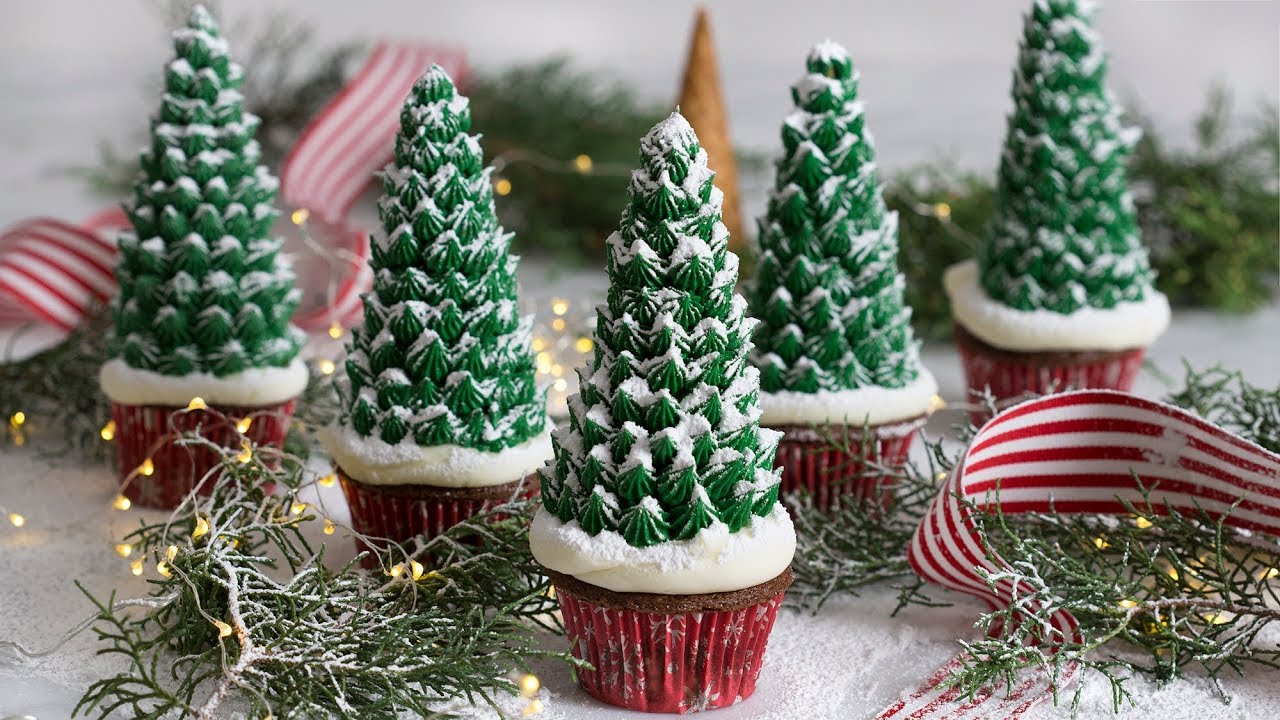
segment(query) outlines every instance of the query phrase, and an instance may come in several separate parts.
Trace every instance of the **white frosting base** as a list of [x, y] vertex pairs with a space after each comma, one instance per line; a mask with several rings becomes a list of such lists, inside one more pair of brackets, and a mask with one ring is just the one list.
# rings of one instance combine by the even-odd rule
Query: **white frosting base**
[[727, 526], [719, 522], [704, 529], [689, 540], [667, 542], [643, 548], [632, 547], [618, 532], [608, 531], [590, 537], [576, 521], [564, 523], [544, 509], [538, 510], [530, 528], [530, 546], [535, 559], [544, 566], [587, 583], [617, 592], [640, 592], [673, 595], [684, 595], [741, 590], [770, 580], [782, 573], [792, 562], [796, 543], [794, 528], [786, 510], [780, 503], [767, 517], [753, 516], [750, 524], [736, 533], [730, 533]]
[[220, 377], [209, 373], [193, 373], [181, 376], [166, 375], [129, 366], [123, 359], [115, 358], [104, 364], [99, 373], [100, 386], [109, 399], [118, 403], [132, 405], [186, 406], [196, 396], [211, 405], [254, 407], [278, 404], [300, 395], [309, 381], [306, 365], [296, 358], [286, 367], [251, 368], [241, 372]]
[[907, 385], [900, 388], [868, 387], [842, 391], [819, 391], [815, 393], [784, 391], [771, 393], [760, 392], [760, 403], [762, 410], [761, 424], [765, 426], [841, 424], [852, 425], [881, 425], [909, 419], [928, 413], [932, 408], [938, 387], [933, 375], [922, 366], [917, 378]]
[[552, 456], [549, 420], [544, 432], [520, 444], [494, 453], [455, 445], [419, 446], [409, 437], [397, 445], [389, 445], [376, 436], [362, 437], [349, 426], [335, 424], [321, 430], [320, 436], [332, 460], [352, 479], [368, 484], [416, 484], [451, 488], [492, 486], [520, 480], [540, 467]]
[[1166, 296], [1153, 288], [1148, 290], [1145, 298], [1138, 302], [1122, 302], [1110, 309], [1086, 307], [1069, 314], [1063, 314], [1047, 310], [1026, 311], [1012, 308], [989, 297], [980, 285], [977, 260], [967, 260], [948, 267], [944, 275], [944, 287], [950, 299], [954, 319], [975, 336], [993, 346], [1012, 351], [1115, 351], [1148, 346], [1168, 328], [1171, 312]]

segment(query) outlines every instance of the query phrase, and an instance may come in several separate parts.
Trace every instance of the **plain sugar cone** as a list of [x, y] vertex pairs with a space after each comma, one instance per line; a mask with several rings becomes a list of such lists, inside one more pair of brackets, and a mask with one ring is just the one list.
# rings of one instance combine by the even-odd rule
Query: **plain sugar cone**
[[723, 193], [723, 221], [730, 233], [729, 248], [740, 255], [747, 245], [740, 213], [738, 180], [734, 153], [728, 130], [726, 114], [718, 74], [716, 55], [710, 28], [709, 14], [705, 7], [700, 7], [697, 13], [678, 102], [680, 111], [693, 128], [708, 156], [710, 168], [716, 173], [715, 184]]

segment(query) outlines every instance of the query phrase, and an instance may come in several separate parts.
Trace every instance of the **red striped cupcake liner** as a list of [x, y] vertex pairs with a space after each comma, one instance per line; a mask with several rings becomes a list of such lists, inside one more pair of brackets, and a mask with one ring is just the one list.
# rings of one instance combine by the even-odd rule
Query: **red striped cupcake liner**
[[[132, 503], [148, 508], [173, 509], [195, 488], [200, 495], [210, 495], [214, 484], [210, 471], [220, 465], [222, 454], [213, 448], [175, 442], [182, 434], [195, 433], [217, 445], [232, 450], [239, 449], [245, 439], [255, 446], [282, 447], [296, 403], [290, 400], [282, 404], [256, 407], [226, 406], [209, 406], [209, 411], [169, 406], [112, 404], [112, 416], [116, 430], [119, 478], [123, 493]], [[246, 418], [252, 419], [250, 425], [243, 434], [237, 428], [237, 423]], [[149, 459], [152, 472], [148, 475], [138, 472]]]
[[1039, 395], [1073, 389], [1109, 389], [1127, 391], [1131, 389], [1140, 370], [1145, 353], [1145, 348], [1137, 348], [1103, 357], [1091, 362], [1051, 365], [1034, 362], [1019, 362], [1010, 355], [993, 356], [963, 345], [958, 346], [968, 386], [971, 390], [978, 391], [988, 388], [997, 400], [1014, 398], [1026, 395]]
[[[339, 468], [335, 470], [341, 482], [349, 506], [352, 529], [369, 540], [356, 540], [357, 552], [372, 549], [376, 551], [362, 560], [362, 567], [373, 569], [380, 566], [379, 554], [393, 543], [404, 543], [419, 535], [429, 538], [441, 535], [451, 528], [513, 497], [520, 481], [482, 488], [438, 488], [422, 485], [380, 485], [364, 483], [352, 479]], [[539, 490], [537, 474], [526, 477], [522, 497], [536, 497]]]
[[782, 468], [782, 493], [805, 491], [812, 497], [814, 507], [820, 511], [836, 509], [846, 496], [853, 496], [860, 502], [876, 502], [886, 507], [892, 502], [894, 475], [885, 470], [899, 469], [905, 465], [916, 431], [926, 422], [923, 417], [896, 424], [867, 427], [870, 435], [866, 453], [862, 452], [864, 427], [845, 425], [828, 426], [829, 438], [810, 427], [791, 426], [774, 428], [784, 432], [775, 457], [775, 467]]
[[768, 641], [783, 595], [741, 609], [670, 614], [600, 606], [555, 586], [573, 656], [592, 664], [576, 671], [578, 683], [588, 693], [602, 702], [635, 711], [657, 713], [687, 713], [729, 706], [750, 697], [756, 687]]

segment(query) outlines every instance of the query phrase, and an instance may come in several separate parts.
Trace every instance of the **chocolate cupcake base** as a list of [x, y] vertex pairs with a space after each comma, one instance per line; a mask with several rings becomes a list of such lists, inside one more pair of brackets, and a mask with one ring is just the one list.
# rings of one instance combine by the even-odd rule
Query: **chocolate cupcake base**
[[742, 590], [690, 595], [614, 592], [550, 570], [545, 570], [555, 586], [573, 656], [591, 663], [591, 669], [578, 669], [576, 678], [585, 691], [605, 703], [641, 712], [686, 713], [728, 706], [744, 700], [754, 692], [769, 637], [786, 589], [794, 579], [790, 567], [773, 579]]
[[1127, 391], [1131, 389], [1141, 366], [1145, 351], [1144, 347], [1112, 351], [1062, 351], [1018, 352], [995, 347], [975, 336], [958, 322], [954, 322], [954, 336], [964, 369], [968, 387], [972, 391], [980, 391], [987, 387], [997, 401], [1075, 389], [1091, 388]]
[[775, 466], [782, 469], [782, 493], [804, 491], [810, 493], [815, 508], [825, 511], [837, 508], [844, 497], [853, 496], [859, 501], [877, 503], [887, 507], [892, 500], [894, 478], [890, 471], [904, 465], [917, 430], [925, 423], [925, 415], [899, 422], [866, 427], [864, 445], [864, 426], [848, 425], [830, 425], [819, 427], [796, 425], [774, 425], [768, 427], [783, 433], [775, 458]]
[[[418, 535], [433, 537], [478, 514], [513, 498], [523, 482], [525, 487], [524, 497], [536, 496], [539, 487], [536, 473], [525, 479], [491, 486], [453, 488], [416, 484], [370, 484], [354, 480], [340, 468], [335, 468], [349, 505], [352, 529], [369, 538], [376, 549], [383, 550], [393, 542], [403, 543]], [[362, 566], [371, 569], [380, 566], [378, 555], [371, 554], [362, 561]], [[358, 552], [369, 548], [365, 542], [357, 540]]]
[[[279, 404], [255, 407], [208, 405], [207, 410], [170, 406], [111, 403], [117, 441], [117, 464], [122, 493], [136, 506], [160, 509], [175, 509], [193, 489], [199, 495], [210, 495], [214, 485], [214, 470], [220, 466], [224, 453], [213, 447], [176, 442], [183, 434], [196, 434], [227, 450], [240, 450], [242, 441], [258, 447], [282, 447], [295, 406], [294, 399]], [[246, 419], [251, 421], [242, 433], [238, 426]]]

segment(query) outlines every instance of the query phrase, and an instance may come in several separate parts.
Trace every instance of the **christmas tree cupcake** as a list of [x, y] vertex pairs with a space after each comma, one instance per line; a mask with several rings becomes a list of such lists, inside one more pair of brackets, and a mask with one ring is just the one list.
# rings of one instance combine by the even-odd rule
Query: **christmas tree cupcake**
[[487, 506], [510, 498], [521, 481], [552, 456], [544, 388], [537, 387], [531, 340], [532, 317], [517, 313], [517, 257], [508, 254], [512, 235], [498, 225], [489, 168], [485, 167], [478, 136], [470, 134], [470, 107], [443, 69], [433, 66], [414, 86], [401, 112], [393, 162], [380, 174], [385, 192], [378, 203], [380, 226], [374, 235], [370, 262], [375, 276], [372, 292], [364, 295], [364, 322], [352, 331], [345, 367], [348, 383], [346, 411], [323, 436], [348, 498], [355, 531], [400, 542], [418, 534], [435, 535]]
[[957, 343], [971, 390], [989, 389], [998, 399], [1075, 387], [1130, 389], [1147, 347], [1166, 329], [1171, 315], [1166, 297], [1151, 286], [1154, 274], [1140, 239], [1124, 166], [1139, 133], [1122, 125], [1121, 116], [1105, 86], [1106, 64], [1099, 37], [1091, 24], [1091, 4], [1077, 0], [1036, 0], [1026, 21], [1013, 83], [1014, 104], [999, 168], [994, 215], [974, 260], [949, 267], [943, 280], [952, 305]]
[[781, 132], [785, 153], [777, 164], [776, 183], [769, 197], [766, 216], [759, 221], [759, 259], [748, 291], [753, 315], [761, 319], [751, 360], [761, 373], [763, 425], [784, 432], [778, 451], [784, 490], [810, 490], [818, 507], [829, 507], [845, 494], [864, 496], [882, 480], [882, 473], [869, 468], [903, 464], [913, 436], [933, 406], [937, 386], [932, 374], [921, 364], [910, 324], [911, 310], [903, 304], [904, 279], [897, 266], [897, 215], [886, 210], [876, 169], [874, 149], [857, 96], [858, 76], [844, 47], [829, 41], [813, 46], [806, 61], [807, 72], [791, 87], [795, 109], [787, 116]]
[[177, 57], [166, 66], [164, 96], [151, 124], [151, 141], [140, 157], [141, 171], [126, 211], [133, 228], [119, 237], [118, 295], [114, 298], [108, 360], [101, 369], [100, 385], [112, 402], [124, 493], [136, 503], [171, 508], [220, 460], [217, 452], [171, 443], [176, 431], [197, 430], [206, 438], [233, 448], [245, 441], [275, 445], [282, 441], [296, 396], [305, 388], [308, 372], [296, 356], [306, 337], [289, 323], [300, 296], [290, 267], [279, 254], [282, 241], [271, 236], [278, 183], [261, 164], [261, 152], [254, 135], [260, 120], [242, 109], [242, 68], [229, 60], [228, 47], [210, 13], [197, 5], [186, 26], [172, 34]]
[[585, 691], [608, 703], [648, 712], [685, 712], [729, 705], [752, 694], [778, 606], [791, 577], [795, 538], [789, 515], [778, 501], [779, 477], [772, 465], [779, 433], [759, 427], [759, 372], [746, 362], [755, 321], [747, 317], [745, 300], [734, 293], [738, 258], [726, 250], [728, 234], [721, 220], [721, 196], [694, 131], [677, 111], [653, 128], [641, 141], [641, 168], [633, 173], [620, 229], [607, 241], [608, 299], [598, 310], [593, 363], [578, 370], [581, 392], [570, 399], [568, 423], [553, 434], [555, 457], [542, 471], [543, 507], [534, 518], [530, 537], [532, 552], [554, 581], [574, 655], [593, 665], [576, 673]]

